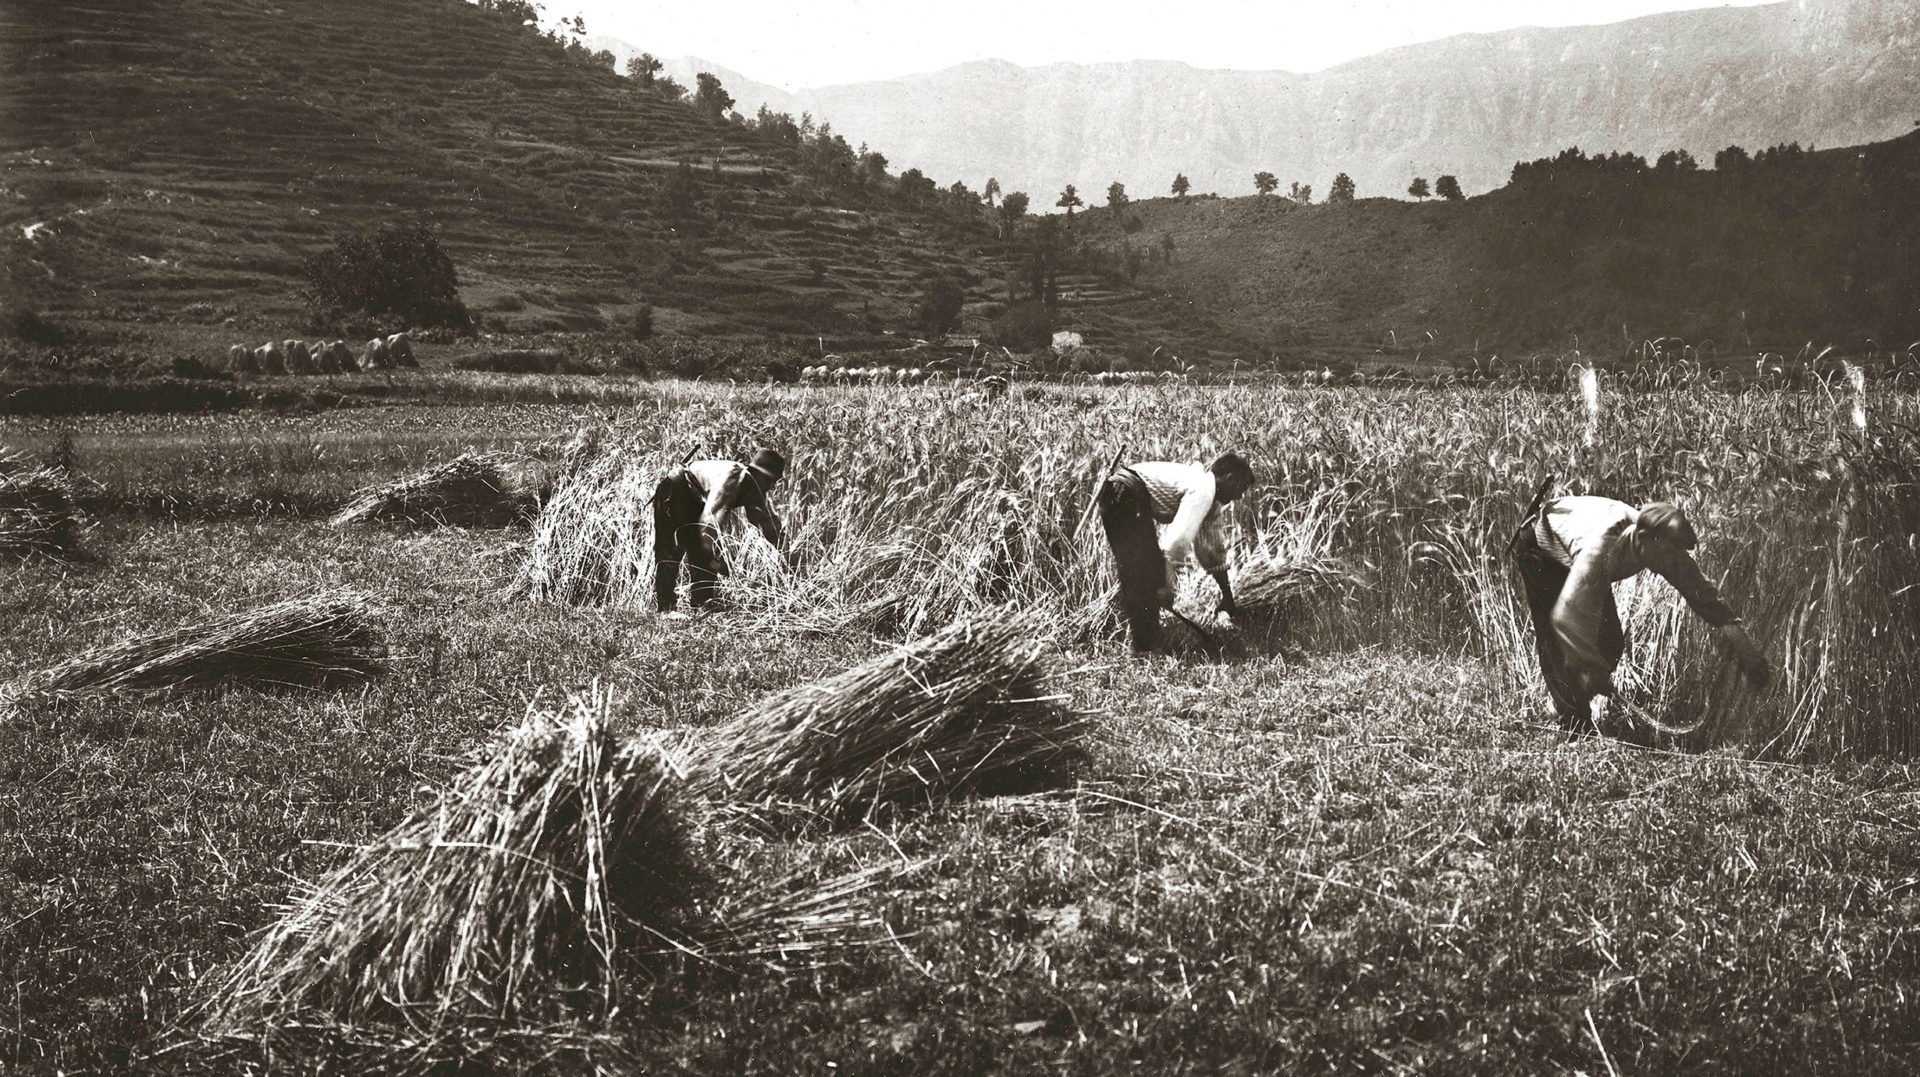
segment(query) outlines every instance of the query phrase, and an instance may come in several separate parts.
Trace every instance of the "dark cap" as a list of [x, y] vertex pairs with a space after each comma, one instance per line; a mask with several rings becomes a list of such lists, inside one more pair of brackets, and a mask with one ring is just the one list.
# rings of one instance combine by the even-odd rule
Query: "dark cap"
[[1637, 524], [1639, 530], [1663, 541], [1674, 543], [1684, 550], [1691, 550], [1697, 546], [1697, 536], [1683, 510], [1674, 503], [1661, 501], [1646, 504], [1639, 509]]
[[776, 482], [784, 475], [785, 463], [784, 457], [775, 450], [763, 448], [757, 451], [746, 466], [766, 477], [768, 482]]

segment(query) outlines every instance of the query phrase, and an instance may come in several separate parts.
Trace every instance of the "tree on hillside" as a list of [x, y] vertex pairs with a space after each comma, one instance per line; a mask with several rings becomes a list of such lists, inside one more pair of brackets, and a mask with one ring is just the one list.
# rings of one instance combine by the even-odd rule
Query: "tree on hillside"
[[373, 235], [343, 237], [334, 246], [309, 257], [302, 266], [308, 282], [308, 300], [313, 323], [336, 330], [350, 317], [358, 316], [389, 324], [396, 318], [408, 326], [471, 329], [472, 319], [458, 296], [457, 276], [453, 263], [440, 246], [437, 236], [423, 224], [388, 227]]
[[656, 77], [652, 85], [653, 90], [666, 99], [676, 101], [684, 99], [687, 95], [687, 88], [669, 76], [660, 75]]
[[897, 193], [900, 204], [910, 209], [925, 204], [936, 189], [935, 181], [924, 175], [918, 168], [909, 168], [899, 175]]
[[1272, 194], [1277, 188], [1279, 180], [1270, 172], [1266, 171], [1255, 172], [1254, 181], [1257, 193], [1263, 196]]
[[644, 88], [651, 88], [654, 84], [656, 76], [663, 66], [662, 62], [651, 54], [644, 52], [628, 59], [626, 66], [626, 74], [636, 81]]
[[1736, 144], [1731, 145], [1716, 153], [1714, 159], [1714, 170], [1724, 172], [1737, 172], [1749, 164], [1751, 159], [1744, 148]]
[[1025, 267], [1031, 297], [1052, 310], [1058, 305], [1057, 275], [1061, 266], [1063, 251], [1062, 229], [1057, 217], [1044, 216], [1039, 218], [1030, 236], [1026, 252]]
[[857, 155], [868, 180], [873, 183], [877, 183], [885, 178], [888, 161], [884, 154], [874, 150], [869, 150], [863, 145]]
[[728, 110], [734, 105], [735, 100], [724, 88], [719, 78], [707, 72], [701, 72], [696, 75], [696, 90], [693, 102], [696, 108], [711, 120], [717, 121], [723, 118]]
[[1067, 217], [1070, 222], [1075, 208], [1084, 205], [1084, 202], [1077, 193], [1075, 185], [1067, 184], [1055, 205], [1067, 209]]
[[1698, 170], [1698, 164], [1688, 151], [1681, 149], [1674, 149], [1661, 154], [1655, 164], [1655, 170], [1660, 173], [1667, 174], [1690, 173]]
[[1451, 201], [1458, 201], [1464, 199], [1464, 193], [1456, 176], [1451, 174], [1446, 174], [1438, 177], [1435, 182], [1434, 193], [1441, 198]]
[[1312, 185], [1304, 185], [1295, 181], [1291, 183], [1287, 198], [1296, 203], [1302, 205], [1310, 204], [1312, 199]]
[[1326, 201], [1332, 203], [1351, 202], [1355, 200], [1356, 192], [1356, 184], [1347, 173], [1341, 172], [1332, 181]]
[[1171, 192], [1176, 198], [1184, 200], [1187, 196], [1191, 186], [1190, 182], [1184, 174], [1176, 174], [1171, 186]]
[[932, 279], [915, 308], [914, 316], [916, 326], [937, 337], [951, 331], [958, 322], [965, 302], [965, 295], [962, 284], [951, 276], [943, 274]]
[[1029, 206], [1029, 196], [1023, 192], [1015, 191], [1005, 195], [1000, 206], [1001, 226], [1001, 237], [1003, 241], [1010, 240], [1017, 229], [1020, 221], [1027, 213]]
[[993, 208], [1002, 191], [997, 178], [990, 177], [983, 189], [983, 197], [988, 207]]
[[1423, 177], [1417, 177], [1412, 180], [1407, 190], [1409, 195], [1417, 199], [1424, 199], [1430, 196], [1428, 181]]
[[1119, 210], [1128, 205], [1130, 200], [1122, 183], [1118, 181], [1113, 181], [1107, 191], [1107, 204], [1110, 209]]

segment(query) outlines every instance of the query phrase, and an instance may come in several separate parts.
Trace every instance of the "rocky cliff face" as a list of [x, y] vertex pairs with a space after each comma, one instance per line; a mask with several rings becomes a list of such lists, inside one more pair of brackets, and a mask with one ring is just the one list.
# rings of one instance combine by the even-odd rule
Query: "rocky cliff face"
[[1920, 7], [1907, 0], [1793, 0], [1779, 4], [1664, 14], [1612, 25], [1467, 35], [1382, 53], [1314, 74], [1201, 70], [1170, 62], [1023, 67], [990, 60], [900, 79], [813, 89], [794, 94], [727, 82], [749, 116], [760, 105], [827, 119], [854, 144], [865, 142], [885, 153], [895, 169], [917, 166], [943, 185], [959, 178], [977, 189], [990, 176], [1048, 206], [1066, 182], [1097, 203], [1114, 179], [1136, 197], [1165, 194], [1176, 172], [1188, 175], [1196, 192], [1248, 193], [1256, 170], [1312, 185], [1318, 198], [1342, 170], [1355, 178], [1360, 196], [1401, 195], [1412, 177], [1456, 174], [1469, 194], [1504, 184], [1512, 164], [1566, 148], [1655, 154], [1681, 147], [1705, 163], [1729, 143], [1755, 148], [1788, 141], [1820, 146], [1866, 143], [1903, 134], [1920, 121]]

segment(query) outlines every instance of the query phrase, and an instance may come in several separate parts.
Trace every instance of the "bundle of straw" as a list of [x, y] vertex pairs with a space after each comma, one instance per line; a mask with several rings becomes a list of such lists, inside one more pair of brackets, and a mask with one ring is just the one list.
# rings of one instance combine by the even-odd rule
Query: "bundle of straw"
[[866, 908], [865, 891], [899, 874], [892, 865], [819, 881], [799, 874], [764, 883], [719, 883], [677, 806], [673, 768], [653, 745], [622, 740], [611, 727], [611, 695], [596, 691], [552, 711], [535, 705], [492, 755], [466, 772], [434, 807], [404, 822], [304, 892], [218, 984], [199, 1011], [198, 1039], [181, 1043], [206, 1056], [264, 1055], [275, 1070], [275, 1055], [325, 1056], [348, 1072], [465, 1072], [464, 1066], [547, 1073], [563, 1056], [582, 1072], [630, 1071], [609, 1020], [645, 1001], [632, 990], [680, 971], [792, 970], [820, 966], [841, 946], [872, 943], [877, 918]]
[[678, 925], [704, 882], [658, 751], [621, 743], [609, 727], [607, 696], [596, 694], [557, 711], [534, 708], [491, 757], [464, 774], [439, 804], [358, 851], [346, 864], [311, 887], [238, 965], [212, 1006], [207, 1029], [217, 1036], [246, 1036], [296, 1020], [313, 1026], [402, 1020], [417, 1029], [453, 1031], [464, 1023], [505, 1020], [525, 1024], [566, 1012], [566, 1001], [610, 1011], [616, 980], [616, 953], [636, 924], [667, 932]]
[[57, 556], [69, 553], [76, 547], [79, 528], [72, 483], [63, 469], [21, 467], [19, 458], [0, 453], [0, 554], [23, 556], [38, 554]]
[[1362, 577], [1344, 562], [1336, 559], [1291, 559], [1278, 556], [1268, 556], [1253, 561], [1236, 572], [1232, 581], [1241, 620], [1251, 626], [1265, 627], [1303, 613], [1310, 605], [1345, 600], [1363, 583]]
[[119, 692], [161, 692], [183, 690], [237, 681], [271, 685], [317, 687], [372, 678], [387, 671], [384, 643], [361, 595], [342, 591], [283, 601], [253, 610], [109, 645], [69, 660], [29, 680], [28, 689], [53, 695]]
[[836, 676], [773, 696], [724, 727], [696, 765], [692, 782], [710, 800], [728, 803], [775, 827], [792, 828], [812, 822], [840, 824], [867, 817], [885, 805], [934, 801], [970, 794], [1027, 791], [1063, 783], [1086, 755], [1081, 742], [1092, 720], [1063, 706], [1039, 658], [1045, 635], [1038, 616], [999, 609], [953, 623], [941, 631]]
[[372, 521], [418, 526], [452, 525], [479, 528], [504, 527], [533, 518], [547, 487], [547, 468], [539, 461], [510, 452], [465, 453], [451, 461], [414, 476], [361, 491], [329, 521], [334, 527]]

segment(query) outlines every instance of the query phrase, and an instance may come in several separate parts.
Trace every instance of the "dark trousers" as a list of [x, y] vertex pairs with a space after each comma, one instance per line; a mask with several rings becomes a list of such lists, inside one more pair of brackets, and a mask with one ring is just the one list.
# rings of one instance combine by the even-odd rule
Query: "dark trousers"
[[719, 577], [728, 572], [714, 529], [700, 522], [705, 498], [686, 473], [677, 470], [662, 478], [655, 491], [654, 506], [657, 608], [664, 613], [675, 609], [681, 562], [685, 561], [690, 581], [690, 598], [696, 610], [708, 607], [719, 597]]
[[[1576, 679], [1567, 672], [1565, 655], [1552, 623], [1552, 612], [1568, 579], [1569, 570], [1539, 546], [1532, 519], [1523, 524], [1513, 543], [1513, 557], [1522, 577], [1535, 630], [1537, 651], [1544, 678], [1563, 727], [1570, 732], [1596, 732], [1591, 715], [1591, 695], [1580, 688]], [[1611, 670], [1626, 652], [1627, 637], [1611, 592], [1606, 596], [1599, 628], [1598, 645]]]
[[1130, 627], [1133, 650], [1140, 652], [1150, 651], [1158, 644], [1161, 592], [1167, 581], [1167, 566], [1157, 538], [1150, 495], [1142, 479], [1127, 470], [1108, 477], [1099, 493], [1100, 518], [1116, 561], [1121, 603]]

